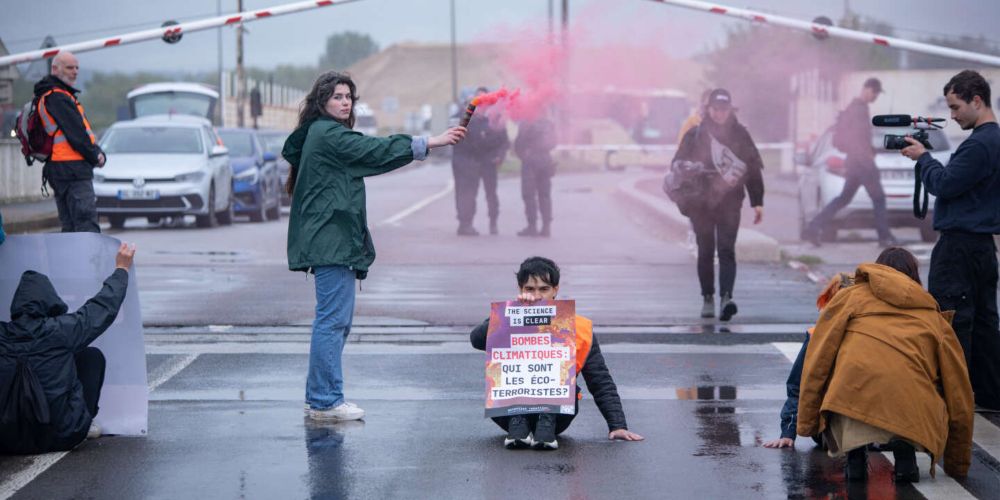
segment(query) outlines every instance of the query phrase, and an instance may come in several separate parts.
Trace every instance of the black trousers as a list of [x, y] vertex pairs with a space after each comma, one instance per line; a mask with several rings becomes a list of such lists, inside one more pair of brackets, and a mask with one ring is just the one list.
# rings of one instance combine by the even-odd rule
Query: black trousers
[[499, 200], [497, 192], [498, 176], [498, 167], [492, 164], [462, 163], [457, 164], [453, 162], [452, 166], [455, 185], [455, 193], [457, 218], [461, 226], [471, 226], [476, 210], [476, 199], [478, 194], [479, 184], [481, 179], [485, 191], [488, 213], [490, 220], [495, 222], [499, 213]]
[[[575, 417], [579, 412], [579, 399], [577, 399], [575, 413], [572, 415], [563, 414], [559, 413], [555, 414], [556, 418], [556, 424], [555, 433], [560, 434], [566, 430], [570, 425]], [[500, 427], [505, 431], [509, 431], [509, 421], [511, 417], [492, 417], [491, 419]], [[528, 414], [524, 415], [528, 420], [528, 424], [530, 429], [534, 430], [536, 426], [539, 414]]]
[[714, 281], [714, 260], [717, 252], [719, 263], [719, 293], [732, 295], [736, 273], [736, 265], [735, 246], [741, 218], [740, 204], [732, 206], [722, 205], [711, 211], [699, 211], [691, 213], [690, 218], [698, 246], [697, 267], [702, 296], [715, 294]]
[[879, 239], [888, 239], [890, 235], [887, 218], [886, 199], [877, 167], [872, 163], [868, 165], [859, 165], [857, 161], [848, 158], [848, 167], [845, 174], [845, 184], [840, 194], [821, 210], [809, 224], [809, 231], [818, 234], [840, 210], [847, 206], [853, 199], [860, 187], [864, 187], [873, 203], [874, 221]]
[[97, 416], [99, 408], [98, 404], [104, 381], [106, 365], [106, 360], [102, 352], [95, 347], [87, 347], [75, 354], [75, 361], [78, 377], [83, 388], [83, 395], [87, 408], [92, 418]]
[[552, 211], [551, 184], [552, 174], [548, 169], [538, 168], [523, 168], [521, 174], [521, 194], [524, 202], [526, 219], [529, 226], [535, 226], [540, 213], [543, 226], [548, 226], [552, 219]]
[[976, 404], [983, 407], [1000, 410], [1000, 321], [997, 308], [998, 263], [996, 256], [996, 248], [992, 235], [943, 231], [932, 252], [930, 265], [928, 289], [940, 305], [941, 310], [955, 310], [952, 326], [964, 351]]
[[48, 179], [48, 183], [52, 188], [61, 225], [62, 232], [91, 232], [100, 233], [96, 205], [96, 198], [92, 180], [66, 180]]

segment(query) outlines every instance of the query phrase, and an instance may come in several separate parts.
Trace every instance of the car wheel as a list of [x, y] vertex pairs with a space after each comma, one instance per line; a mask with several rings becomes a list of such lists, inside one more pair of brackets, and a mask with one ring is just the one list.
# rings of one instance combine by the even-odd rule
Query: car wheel
[[281, 197], [279, 192], [275, 191], [275, 196], [273, 202], [273, 206], [267, 210], [266, 216], [268, 220], [280, 220], [281, 216]]
[[211, 184], [208, 199], [207, 201], [208, 213], [204, 215], [196, 215], [196, 226], [200, 228], [209, 228], [218, 226], [218, 219], [216, 218], [216, 214], [214, 210], [215, 204], [215, 196], [216, 196], [214, 184]]
[[109, 215], [108, 218], [111, 228], [116, 229], [123, 229], [125, 221], [126, 221], [126, 217], [122, 215]]
[[929, 219], [925, 219], [919, 227], [920, 237], [923, 242], [932, 243], [937, 241], [938, 237], [938, 232], [933, 229], [933, 221]]
[[235, 217], [234, 210], [234, 202], [233, 197], [232, 190], [230, 190], [229, 198], [227, 206], [224, 210], [217, 213], [217, 219], [221, 225], [232, 225]]

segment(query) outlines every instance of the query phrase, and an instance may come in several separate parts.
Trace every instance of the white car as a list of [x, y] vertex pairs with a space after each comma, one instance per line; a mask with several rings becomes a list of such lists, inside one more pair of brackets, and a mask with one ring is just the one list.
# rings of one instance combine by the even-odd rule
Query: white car
[[207, 119], [181, 115], [163, 115], [145, 117], [115, 123], [103, 134], [100, 145], [107, 157], [105, 167], [94, 170], [94, 187], [97, 197], [97, 213], [108, 218], [113, 228], [121, 228], [128, 217], [145, 217], [153, 223], [166, 216], [195, 215], [198, 227], [211, 227], [221, 224], [231, 224], [233, 217], [233, 173], [227, 148], [221, 142]]
[[[901, 155], [899, 151], [883, 149], [883, 138], [886, 133], [902, 135], [907, 132], [903, 129], [893, 129], [877, 128], [873, 130], [872, 143], [876, 151], [875, 161], [886, 196], [887, 216], [890, 228], [915, 227], [919, 229], [922, 241], [931, 242], [936, 241], [937, 235], [932, 226], [934, 196], [930, 197], [927, 216], [922, 220], [913, 215], [913, 202], [915, 177], [914, 170], [915, 162]], [[832, 146], [832, 127], [820, 136], [807, 152], [796, 155], [796, 164], [799, 180], [799, 203], [800, 237], [804, 239], [806, 226], [818, 212], [840, 194], [845, 183], [844, 172], [845, 154]], [[864, 187], [860, 187], [854, 198], [846, 207], [839, 211], [825, 228], [821, 238], [825, 241], [836, 241], [838, 230], [861, 228], [874, 229], [874, 214], [872, 202]], [[946, 165], [952, 151], [946, 136], [940, 130], [929, 130], [929, 139], [933, 148], [931, 155]]]

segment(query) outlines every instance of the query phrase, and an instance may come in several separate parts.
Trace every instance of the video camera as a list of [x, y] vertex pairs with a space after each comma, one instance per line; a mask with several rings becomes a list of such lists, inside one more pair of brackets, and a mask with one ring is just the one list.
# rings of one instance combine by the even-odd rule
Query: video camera
[[[883, 141], [885, 150], [901, 150], [911, 145], [905, 138], [909, 136], [921, 143], [928, 150], [934, 150], [929, 140], [928, 130], [937, 130], [944, 127], [937, 123], [944, 122], [944, 118], [911, 117], [910, 115], [877, 115], [872, 118], [873, 127], [914, 127], [910, 134], [904, 135], [885, 134]], [[928, 210], [929, 194], [922, 187], [920, 167], [918, 163], [915, 167], [915, 177], [913, 207], [914, 216], [920, 219], [924, 219]]]

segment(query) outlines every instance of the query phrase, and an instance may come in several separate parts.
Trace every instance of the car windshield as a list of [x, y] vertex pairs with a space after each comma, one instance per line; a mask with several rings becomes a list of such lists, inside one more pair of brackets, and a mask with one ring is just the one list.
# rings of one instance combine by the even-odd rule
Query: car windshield
[[208, 96], [194, 93], [166, 91], [136, 96], [132, 99], [135, 117], [163, 114], [176, 114], [191, 115], [210, 119], [209, 112], [212, 108], [213, 99]]
[[230, 156], [247, 157], [254, 154], [251, 134], [246, 132], [232, 131], [219, 131], [218, 133], [224, 144], [229, 150]]
[[282, 149], [287, 138], [287, 134], [260, 134], [259, 137], [262, 143], [262, 146], [265, 151], [280, 155]]
[[[885, 151], [884, 147], [884, 138], [886, 134], [899, 135], [903, 135], [913, 132], [908, 129], [901, 129], [895, 130], [884, 128], [877, 128], [873, 130], [872, 141], [872, 146], [878, 151]], [[932, 146], [934, 151], [946, 151], [950, 149], [950, 145], [946, 136], [941, 130], [928, 130], [928, 139]]]
[[145, 126], [143, 127], [130, 127], [112, 128], [106, 134], [101, 144], [103, 151], [108, 154], [147, 153], [162, 154], [198, 154], [204, 152], [198, 129], [189, 127]]

